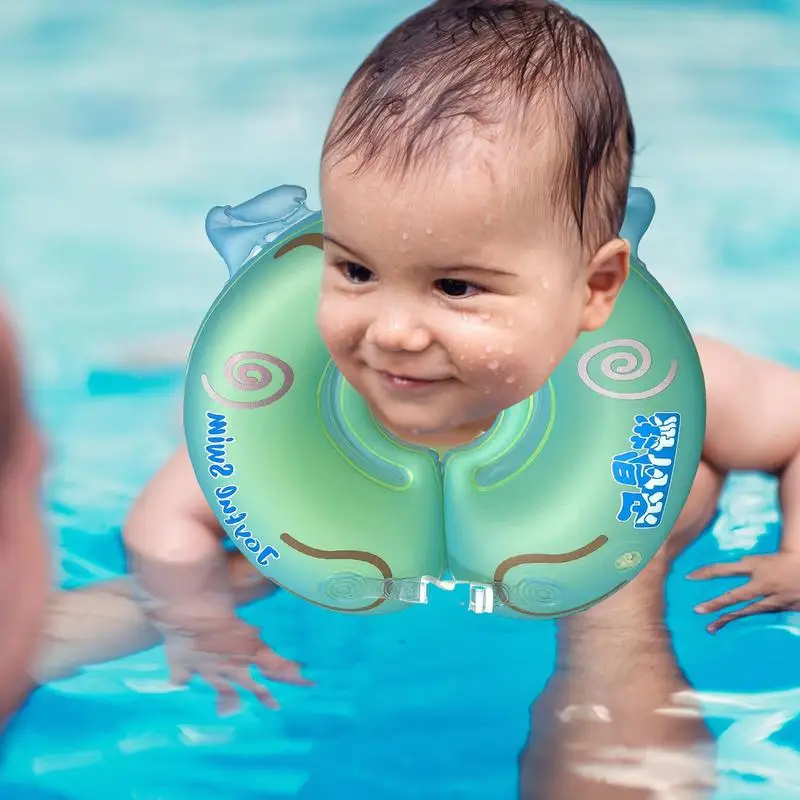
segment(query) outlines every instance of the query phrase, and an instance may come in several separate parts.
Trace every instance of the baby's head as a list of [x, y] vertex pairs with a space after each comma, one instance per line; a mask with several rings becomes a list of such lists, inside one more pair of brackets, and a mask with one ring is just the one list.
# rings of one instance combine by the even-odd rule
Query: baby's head
[[559, 6], [539, 0], [435, 2], [402, 23], [379, 44], [352, 77], [339, 102], [323, 149], [321, 193], [325, 232], [325, 266], [318, 319], [324, 341], [345, 378], [364, 396], [376, 417], [400, 438], [433, 444], [466, 442], [489, 426], [499, 412], [539, 390], [580, 333], [603, 326], [628, 272], [628, 245], [617, 237], [624, 217], [635, 135], [621, 78], [599, 37], [583, 22]]

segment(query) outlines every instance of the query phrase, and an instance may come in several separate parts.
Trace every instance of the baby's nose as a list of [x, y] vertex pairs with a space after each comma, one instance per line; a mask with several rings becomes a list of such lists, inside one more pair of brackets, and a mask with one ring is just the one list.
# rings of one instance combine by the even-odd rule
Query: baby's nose
[[367, 338], [370, 343], [381, 349], [392, 351], [422, 351], [430, 344], [430, 334], [422, 321], [406, 307], [398, 303], [394, 303], [378, 313], [367, 331]]

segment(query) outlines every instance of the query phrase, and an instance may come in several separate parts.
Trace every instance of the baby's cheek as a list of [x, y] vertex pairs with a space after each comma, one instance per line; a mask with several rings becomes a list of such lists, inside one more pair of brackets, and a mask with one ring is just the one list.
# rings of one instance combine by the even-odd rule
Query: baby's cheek
[[504, 379], [510, 374], [514, 372], [514, 360], [512, 356], [504, 352], [502, 346], [491, 342], [486, 342], [477, 347], [463, 347], [456, 357], [457, 368], [467, 377], [468, 382], [487, 391], [491, 390], [504, 383]]
[[555, 359], [547, 348], [539, 346], [534, 339], [520, 339], [516, 340], [508, 340], [500, 345], [485, 364], [484, 370], [487, 382], [496, 390], [513, 395], [520, 400], [538, 391], [546, 382], [552, 371]]
[[339, 347], [345, 333], [347, 318], [342, 312], [347, 310], [341, 308], [341, 303], [334, 298], [323, 293], [320, 298], [317, 315], [317, 325], [322, 338], [328, 349], [335, 349]]

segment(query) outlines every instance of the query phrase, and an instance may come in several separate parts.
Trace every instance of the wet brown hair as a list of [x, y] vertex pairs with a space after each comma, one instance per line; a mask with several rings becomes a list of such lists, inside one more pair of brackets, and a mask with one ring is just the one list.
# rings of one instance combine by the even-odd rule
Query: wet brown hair
[[[324, 144], [323, 158], [337, 162], [356, 155], [360, 161], [355, 172], [377, 164], [402, 172], [442, 154], [442, 144], [466, 123], [481, 131], [516, 118], [523, 124], [523, 147], [532, 147], [536, 132], [552, 124], [561, 145], [554, 168], [548, 200], [574, 220], [583, 245], [595, 248], [617, 235], [623, 222], [635, 143], [634, 128], [621, 77], [604, 44], [592, 28], [558, 4], [544, 0], [438, 0], [403, 21], [381, 41], [358, 68], [343, 91]], [[533, 116], [544, 109], [550, 111], [548, 120]]]

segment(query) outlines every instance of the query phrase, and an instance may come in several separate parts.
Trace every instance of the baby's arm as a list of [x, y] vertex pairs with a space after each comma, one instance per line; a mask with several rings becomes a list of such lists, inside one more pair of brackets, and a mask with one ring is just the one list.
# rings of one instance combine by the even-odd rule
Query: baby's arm
[[698, 337], [697, 344], [705, 376], [707, 395], [707, 427], [702, 458], [723, 473], [734, 470], [762, 471], [779, 477], [783, 525], [780, 553], [769, 556], [750, 556], [733, 563], [715, 564], [696, 571], [689, 577], [702, 579], [737, 575], [748, 575], [751, 581], [697, 607], [699, 613], [710, 613], [740, 602], [756, 600], [742, 609], [725, 614], [710, 625], [709, 630], [714, 631], [736, 618], [760, 612], [797, 608], [800, 601], [800, 372], [777, 363], [746, 354], [733, 347], [711, 339]]
[[775, 362], [749, 355], [729, 345], [703, 337], [698, 337], [697, 344], [706, 380], [707, 394], [707, 428], [702, 457], [723, 472], [738, 470], [761, 471], [779, 476], [783, 523], [782, 551], [800, 554], [800, 372]]
[[224, 552], [220, 542], [223, 532], [206, 501], [197, 482], [185, 447], [180, 447], [146, 487], [133, 506], [123, 530], [123, 539], [129, 558], [129, 567], [154, 609], [154, 619], [165, 619], [171, 616], [201, 616], [207, 613], [225, 613], [233, 615], [234, 606], [225, 568]]
[[256, 665], [266, 677], [290, 683], [308, 684], [299, 674], [298, 665], [280, 657], [263, 643], [257, 630], [235, 615], [235, 600], [220, 539], [224, 534], [200, 490], [186, 450], [183, 446], [171, 458], [145, 489], [133, 507], [123, 533], [130, 564], [151, 620], [163, 635], [174, 681], [183, 683], [196, 673], [220, 693], [221, 707], [234, 707], [237, 701], [233, 683], [251, 690], [263, 703], [276, 705], [269, 692], [250, 677], [250, 665]]

